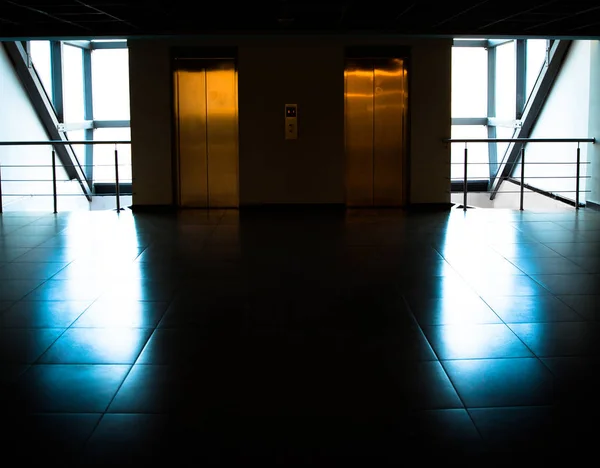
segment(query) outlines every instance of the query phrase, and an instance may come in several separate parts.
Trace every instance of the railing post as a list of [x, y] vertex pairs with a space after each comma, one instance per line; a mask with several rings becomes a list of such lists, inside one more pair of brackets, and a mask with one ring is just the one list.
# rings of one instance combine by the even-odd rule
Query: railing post
[[116, 143], [115, 145], [115, 152], [114, 150], [115, 158], [115, 177], [116, 199], [116, 208], [117, 212], [121, 211], [120, 202], [120, 197], [119, 176], [119, 171], [118, 166], [119, 168], [118, 159], [118, 148]]
[[467, 184], [468, 172], [467, 168], [468, 160], [468, 153], [467, 144], [465, 144], [464, 155], [464, 170], [463, 191], [463, 211], [467, 211]]
[[580, 145], [578, 142], [577, 153], [576, 174], [576, 200], [575, 204], [576, 210], [579, 210], [580, 198]]
[[53, 193], [53, 203], [54, 211], [53, 211], [56, 215], [57, 211], [57, 190], [56, 169], [56, 154], [54, 149], [53, 147], [52, 154], [52, 171]]
[[522, 145], [521, 152], [521, 170], [520, 203], [520, 210], [523, 211], [524, 209], [524, 187], [525, 181], [524, 183], [525, 177], [525, 145]]

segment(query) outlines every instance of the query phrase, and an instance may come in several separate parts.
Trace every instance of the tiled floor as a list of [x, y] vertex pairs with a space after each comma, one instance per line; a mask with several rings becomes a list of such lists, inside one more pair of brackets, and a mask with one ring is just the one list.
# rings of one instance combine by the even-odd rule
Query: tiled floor
[[584, 456], [595, 451], [597, 439], [600, 342], [600, 213], [592, 211], [545, 213], [474, 209], [467, 212], [408, 213], [400, 211], [278, 212], [186, 211], [178, 215], [104, 212], [77, 212], [54, 215], [11, 212], [0, 216], [0, 370], [3, 458], [12, 453], [23, 461], [108, 464], [140, 460], [173, 462], [310, 464], [359, 461], [373, 466], [435, 456], [446, 462], [471, 456], [483, 459], [532, 455], [535, 459]]

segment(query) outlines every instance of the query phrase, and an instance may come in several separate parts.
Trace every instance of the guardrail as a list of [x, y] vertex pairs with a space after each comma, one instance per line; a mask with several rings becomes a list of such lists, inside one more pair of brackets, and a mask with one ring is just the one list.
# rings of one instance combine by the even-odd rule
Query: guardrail
[[[0, 213], [2, 213], [2, 197], [27, 197], [36, 196], [40, 197], [51, 196], [53, 200], [53, 212], [58, 213], [58, 196], [86, 196], [90, 202], [94, 196], [115, 196], [116, 211], [124, 210], [121, 206], [121, 185], [124, 181], [120, 175], [120, 170], [125, 166], [131, 167], [131, 162], [123, 163], [119, 161], [119, 146], [132, 144], [129, 140], [83, 140], [79, 141], [65, 140], [46, 140], [44, 141], [0, 141], [0, 147], [6, 147], [25, 146], [29, 147], [40, 146], [50, 146], [51, 150], [48, 155], [48, 164], [27, 164], [27, 160], [20, 164], [3, 164], [3, 156], [0, 152]], [[62, 179], [57, 176], [57, 170], [65, 166], [57, 163], [56, 145], [68, 145], [72, 147], [79, 145], [114, 145], [114, 162], [110, 164], [82, 164], [78, 159], [76, 169], [77, 178], [70, 178]], [[98, 181], [86, 177], [85, 173], [90, 173], [89, 169], [113, 166], [114, 174], [114, 192], [94, 193], [93, 184]], [[51, 193], [3, 193], [2, 183], [51, 183], [52, 187]], [[40, 168], [51, 169], [51, 174], [47, 179], [29, 178], [24, 175], [20, 178], [2, 178], [3, 170], [17, 169]], [[67, 182], [77, 180], [81, 188], [81, 193], [59, 194], [58, 187], [58, 182]], [[28, 156], [19, 154], [18, 158], [25, 158]], [[10, 159], [16, 159], [15, 155]]]
[[[501, 181], [508, 180], [520, 186], [519, 192], [501, 192], [505, 193], [519, 193], [519, 210], [524, 210], [525, 188], [552, 196], [552, 192], [534, 187], [525, 183], [525, 179], [575, 179], [575, 198], [574, 202], [576, 210], [580, 208], [581, 179], [590, 177], [581, 175], [581, 166], [589, 164], [589, 161], [581, 162], [581, 143], [595, 143], [595, 138], [488, 138], [482, 139], [450, 138], [442, 140], [448, 144], [465, 143], [464, 154], [464, 160], [460, 162], [451, 162], [451, 166], [456, 165], [464, 166], [462, 178], [449, 178], [453, 181], [462, 181], [463, 189], [463, 202], [462, 207], [465, 212], [468, 207], [468, 201], [469, 165], [490, 165], [490, 162], [480, 163], [469, 162], [468, 144], [485, 143], [499, 143], [520, 144], [519, 157], [512, 160], [503, 161], [494, 164], [495, 168], [495, 176], [490, 175], [488, 188], [484, 190], [473, 190], [479, 193], [491, 193], [491, 200], [497, 195]], [[573, 161], [527, 162], [525, 156], [525, 146], [534, 143], [576, 143], [577, 146]], [[534, 165], [576, 165], [575, 176], [525, 176], [526, 166], [530, 167]], [[511, 174], [520, 163], [520, 175], [518, 180], [505, 174]], [[558, 193], [566, 193], [570, 191], [559, 190]], [[495, 179], [499, 180], [497, 184], [493, 184]], [[559, 199], [558, 195], [553, 197]]]

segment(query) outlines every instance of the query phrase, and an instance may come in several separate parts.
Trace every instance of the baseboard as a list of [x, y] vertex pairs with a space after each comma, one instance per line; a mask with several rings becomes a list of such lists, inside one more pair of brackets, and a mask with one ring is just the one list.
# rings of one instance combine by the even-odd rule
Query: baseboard
[[292, 203], [266, 203], [262, 204], [247, 204], [239, 206], [240, 211], [249, 212], [255, 211], [258, 212], [331, 212], [336, 212], [345, 211], [347, 207], [343, 204], [331, 203], [300, 203], [296, 204]]
[[585, 207], [590, 209], [594, 211], [600, 211], [600, 204], [595, 202], [590, 201], [586, 201]]
[[170, 205], [135, 205], [135, 204], [128, 207], [132, 212], [149, 213], [172, 213], [177, 211], [177, 207]]
[[413, 212], [433, 212], [448, 211], [456, 205], [453, 203], [415, 203], [408, 206], [406, 210]]

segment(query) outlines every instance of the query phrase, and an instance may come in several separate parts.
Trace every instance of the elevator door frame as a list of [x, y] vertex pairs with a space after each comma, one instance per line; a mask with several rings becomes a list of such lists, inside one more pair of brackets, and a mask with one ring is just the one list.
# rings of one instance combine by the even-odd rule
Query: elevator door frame
[[[180, 209], [195, 208], [210, 209], [239, 208], [239, 108], [237, 55], [232, 48], [219, 49], [174, 48], [171, 52], [171, 98], [172, 120], [171, 125], [172, 133], [172, 194], [173, 206]], [[235, 85], [235, 105], [236, 171], [236, 202], [230, 206], [211, 206], [207, 199], [206, 207], [201, 206], [195, 207], [181, 205], [180, 157], [180, 152], [178, 106], [177, 71], [185, 66], [194, 69], [205, 68], [216, 62], [230, 62], [233, 66]]]
[[[411, 108], [411, 82], [412, 78], [410, 48], [403, 46], [352, 46], [346, 48], [344, 62], [344, 75], [347, 69], [348, 63], [352, 61], [365, 60], [375, 61], [384, 59], [401, 59], [404, 65], [404, 69], [407, 74], [406, 85], [406, 89], [408, 96], [405, 102], [406, 106], [405, 118], [403, 131], [404, 135], [403, 152], [403, 171], [401, 179], [404, 203], [400, 206], [393, 206], [393, 208], [403, 208], [409, 206], [411, 202], [411, 179], [410, 175], [411, 171]], [[344, 158], [345, 164], [347, 163], [347, 139], [346, 88], [347, 84], [344, 76]], [[347, 171], [344, 172], [344, 183], [346, 188], [345, 195], [345, 202], [347, 207], [352, 209], [369, 208], [387, 208], [390, 206], [367, 205], [363, 206], [357, 205], [352, 205], [348, 203]]]

